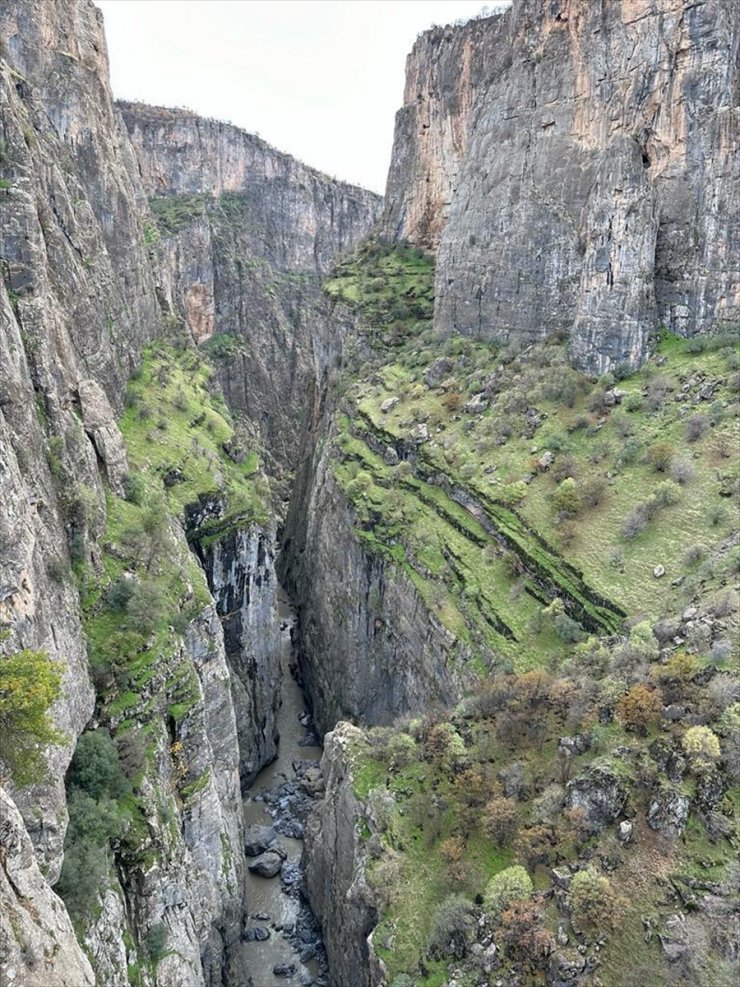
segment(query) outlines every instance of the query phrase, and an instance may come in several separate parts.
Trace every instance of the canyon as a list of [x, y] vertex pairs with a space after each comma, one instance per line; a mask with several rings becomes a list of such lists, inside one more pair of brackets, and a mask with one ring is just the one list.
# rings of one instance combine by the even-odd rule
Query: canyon
[[[455, 778], [480, 776], [498, 799], [520, 792], [529, 827], [550, 825], [546, 794], [590, 833], [553, 863], [618, 865], [609, 826], [636, 826], [645, 847], [662, 840], [661, 879], [686, 864], [672, 839], [688, 832], [693, 898], [680, 936], [661, 911], [649, 940], [655, 985], [691, 982], [711, 933], [717, 985], [732, 968], [728, 864], [736, 701], [732, 639], [736, 629], [737, 483], [722, 451], [737, 441], [729, 334], [740, 320], [740, 169], [737, 148], [739, 11], [721, 0], [516, 0], [508, 11], [423, 33], [409, 55], [385, 198], [328, 177], [235, 127], [183, 111], [113, 100], [102, 16], [90, 0], [11, 0], [0, 7], [0, 662], [30, 653], [60, 676], [42, 774], [22, 785], [0, 755], [0, 981], [25, 987], [327, 984], [338, 987], [456, 983], [592, 983], [599, 936], [584, 937], [575, 920], [537, 967], [510, 945], [504, 967], [483, 912], [476, 941], [469, 918], [514, 851], [476, 843], [485, 797], [458, 831]], [[441, 893], [437, 876], [416, 887], [405, 866], [419, 874], [459, 832], [479, 872], [441, 879], [471, 892], [462, 954], [424, 946]], [[616, 735], [621, 700], [650, 663], [671, 663], [679, 641], [695, 662], [689, 675], [643, 672], [665, 699], [655, 723]], [[631, 434], [645, 439], [640, 458], [710, 408], [682, 480], [674, 449], [654, 479], [643, 459], [618, 459]], [[578, 541], [566, 493], [595, 470], [606, 473], [613, 511], [581, 521], [602, 552]], [[675, 483], [644, 515], [653, 543], [619, 536], [619, 516], [672, 471]], [[700, 769], [671, 725], [709, 730], [719, 748]], [[255, 825], [275, 827], [262, 851], [281, 876], [255, 877], [245, 845]], [[502, 722], [548, 721], [542, 765]], [[568, 877], [545, 876], [547, 853], [530, 867], [562, 924]], [[594, 700], [597, 681], [629, 665], [631, 680]], [[404, 881], [429, 911], [421, 932], [401, 889]], [[706, 571], [683, 573], [681, 560], [699, 539]], [[604, 952], [603, 983], [618, 987], [619, 956]], [[688, 965], [674, 982], [668, 942]], [[679, 497], [686, 483], [711, 522]], [[571, 470], [545, 487], [569, 452]]]

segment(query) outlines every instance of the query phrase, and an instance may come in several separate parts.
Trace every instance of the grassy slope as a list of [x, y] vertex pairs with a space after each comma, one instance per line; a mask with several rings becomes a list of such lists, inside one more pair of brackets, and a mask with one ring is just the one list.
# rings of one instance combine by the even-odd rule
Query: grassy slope
[[[619, 630], [618, 612], [654, 620], [711, 597], [736, 579], [737, 550], [723, 551], [721, 545], [738, 526], [735, 450], [740, 446], [737, 412], [737, 349], [706, 347], [666, 336], [646, 367], [616, 385], [624, 392], [619, 406], [604, 408], [598, 394], [613, 387], [613, 381], [594, 382], [567, 368], [564, 344], [552, 342], [519, 355], [474, 339], [435, 340], [430, 327], [433, 274], [431, 263], [411, 250], [390, 251], [371, 245], [341, 264], [327, 293], [360, 308], [376, 358], [354, 371], [336, 427], [334, 473], [358, 512], [358, 535], [367, 547], [410, 573], [427, 604], [477, 655], [478, 667], [566, 668], [568, 688], [591, 689], [585, 673], [577, 685], [579, 655], [541, 612], [557, 588], [575, 615], [579, 596], [602, 633]], [[496, 792], [496, 772], [515, 761], [521, 764], [531, 792], [518, 802], [518, 829], [540, 824], [547, 815], [535, 795], [562, 785], [556, 738], [586, 728], [594, 743], [574, 769], [581, 775], [592, 761], [601, 760], [625, 777], [638, 818], [636, 845], [625, 853], [609, 830], [576, 846], [558, 811], [552, 814], [553, 846], [549, 863], [615, 854], [621, 862], [611, 881], [622, 898], [619, 923], [602, 950], [598, 976], [605, 987], [643, 983], [648, 970], [650, 987], [686, 982], [666, 962], [656, 937], [646, 942], [643, 916], [659, 925], [674, 908], [664, 884], [672, 874], [721, 881], [734, 854], [731, 842], [711, 842], [703, 825], [693, 814], [683, 842], [667, 846], [644, 822], [650, 791], [637, 783], [637, 768], [653, 739], [679, 740], [653, 727], [643, 739], [614, 722], [596, 727], [594, 706], [579, 724], [549, 702], [523, 711], [524, 720], [537, 723], [536, 735], [512, 732], [508, 720], [523, 714], [516, 700], [498, 713], [460, 710], [451, 718], [466, 744], [465, 764], [444, 768], [423, 747], [430, 723], [407, 725], [414, 747], [406, 767], [396, 768], [391, 751], [399, 730], [375, 731], [354, 752], [356, 794], [376, 805], [389, 792], [392, 806], [364, 830], [366, 839], [380, 839], [369, 873], [383, 899], [382, 918], [373, 940], [394, 981], [433, 986], [447, 981], [448, 963], [431, 959], [425, 949], [437, 906], [452, 889], [473, 898], [483, 892], [487, 880], [521, 853], [514, 839], [498, 849], [482, 831], [482, 807], [473, 807], [459, 777], [466, 768], [479, 774], [489, 795]], [[645, 460], [650, 447], [666, 442], [694, 468], [691, 480], [676, 487], [677, 502], [658, 511], [638, 536], [627, 540], [620, 533], [625, 516], [667, 478]], [[568, 456], [580, 490], [598, 476], [606, 481], [601, 501], [571, 520], [560, 516], [552, 499], [559, 483], [553, 475]], [[686, 418], [699, 412], [712, 419], [705, 435], [690, 444], [685, 440]], [[707, 985], [728, 983], [728, 967], [708, 949]], [[455, 490], [466, 490], [489, 517], [487, 526], [449, 496]], [[450, 836], [464, 839], [464, 859], [454, 874], [444, 852]], [[423, 375], [441, 355], [450, 361], [439, 386], [427, 386]], [[464, 403], [487, 387], [490, 403], [483, 415], [466, 412]], [[549, 868], [539, 866], [532, 871], [537, 890], [550, 887]], [[389, 465], [382, 453], [389, 444], [409, 464]], [[548, 905], [545, 921], [554, 933], [564, 917]], [[432, 440], [415, 447], [413, 431], [426, 423]], [[715, 386], [711, 401], [698, 400], [699, 389], [710, 380]], [[547, 471], [536, 462], [548, 448], [556, 457]], [[539, 426], [527, 429], [526, 412], [536, 407]], [[702, 707], [701, 693], [689, 685], [690, 700]], [[620, 677], [618, 653], [612, 650], [613, 677]], [[380, 407], [391, 396], [399, 401], [386, 413]], [[652, 575], [658, 563], [667, 569], [663, 578]], [[524, 982], [543, 982], [534, 972]]]
[[[349, 387], [340, 428], [336, 474], [355, 504], [362, 522], [361, 538], [409, 569], [428, 603], [435, 601], [441, 619], [488, 658], [495, 652], [522, 668], [550, 660], [561, 643], [535, 613], [556, 594], [563, 596], [569, 613], [591, 630], [618, 631], [623, 613], [657, 618], [678, 595], [672, 580], [686, 576], [680, 594], [688, 598], [699, 580], [720, 583], [721, 576], [685, 562], [688, 548], [700, 544], [705, 558], [737, 527], [737, 508], [723, 497], [738, 469], [730, 453], [740, 445], [740, 432], [729, 386], [735, 355], [724, 350], [692, 355], [690, 343], [669, 337], [646, 368], [618, 385], [625, 394], [620, 406], [604, 411], [588, 411], [596, 385], [566, 367], [564, 344], [544, 345], [513, 361], [486, 342], [466, 339], [435, 340], [430, 331], [432, 267], [419, 255], [407, 250], [376, 258], [362, 255], [344, 262], [326, 288], [331, 295], [359, 305], [382, 352], [370, 376]], [[666, 477], [645, 463], [645, 453], [657, 442], [667, 442], [694, 468], [693, 480], [675, 490], [679, 502], [662, 510], [638, 537], [626, 541], [619, 533], [624, 517]], [[599, 476], [606, 481], [600, 504], [584, 508], [573, 523], [561, 520], [553, 503], [557, 465], [568, 457], [573, 459], [577, 484], [582, 488]], [[432, 439], [417, 446], [413, 475], [383, 463], [383, 447], [393, 444], [404, 458], [414, 446], [413, 432], [423, 422]], [[442, 475], [450, 487], [465, 489], [483, 508], [495, 530], [492, 537], [438, 485]], [[703, 437], [688, 447], [683, 437], [686, 424], [680, 413], [706, 413], [711, 403], [715, 422]], [[483, 415], [466, 412], [465, 403], [497, 374], [493, 399]], [[440, 387], [424, 384], [424, 371], [442, 354], [450, 361]], [[654, 411], [644, 395], [658, 376], [669, 394]], [[694, 403], [702, 382], [718, 382], [711, 402]], [[542, 424], [522, 435], [528, 408], [536, 408]], [[544, 471], [536, 463], [546, 449], [554, 451], [554, 466]], [[691, 378], [697, 378], [686, 403], [673, 400]], [[566, 403], [558, 392], [560, 379], [567, 377], [571, 399]], [[626, 441], [635, 449], [632, 462], [623, 462]], [[400, 399], [389, 412], [380, 411], [387, 398]], [[658, 563], [667, 569], [662, 580], [652, 575]]]

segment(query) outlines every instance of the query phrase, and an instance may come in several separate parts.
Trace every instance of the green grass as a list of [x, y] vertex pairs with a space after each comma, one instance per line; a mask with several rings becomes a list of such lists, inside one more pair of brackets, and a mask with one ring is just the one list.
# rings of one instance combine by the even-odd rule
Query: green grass
[[[567, 613], [589, 633], [618, 634], [626, 614], [658, 619], [680, 598], [690, 600], [698, 585], [719, 587], [732, 575], [727, 567], [686, 562], [687, 550], [700, 543], [709, 557], [738, 525], [737, 466], [730, 452], [740, 446], [736, 391], [730, 387], [739, 352], [721, 338], [697, 353], [697, 343], [666, 336], [653, 360], [618, 386], [624, 392], [620, 406], [591, 411], [593, 382], [567, 367], [564, 343], [553, 342], [534, 347], [520, 357], [506, 358], [490, 343], [456, 337], [441, 341], [431, 332], [431, 310], [401, 311], [410, 296], [428, 300], [433, 284], [432, 263], [417, 252], [370, 243], [342, 263], [325, 288], [331, 296], [359, 308], [375, 353], [351, 373], [336, 431], [334, 474], [358, 512], [358, 535], [369, 551], [382, 555], [409, 576], [429, 608], [470, 649], [479, 668], [489, 667], [497, 656], [520, 670], [551, 661], [568, 646], [538, 612], [557, 595], [563, 599]], [[691, 466], [692, 479], [676, 488], [678, 502], [659, 510], [637, 537], [628, 540], [620, 533], [625, 517], [668, 477], [644, 461], [650, 446], [667, 442]], [[604, 477], [602, 498], [570, 521], [561, 519], [553, 502], [558, 468], [569, 458], [574, 463], [577, 488], [582, 491]], [[711, 412], [713, 423], [697, 442], [685, 439], [686, 416]], [[497, 376], [484, 414], [467, 413], [464, 404]], [[440, 355], [448, 359], [442, 387], [426, 385], [423, 376]], [[717, 383], [711, 402], [693, 400], [706, 380]], [[649, 408], [657, 377], [665, 380], [666, 399]], [[420, 422], [428, 428], [431, 440], [417, 445], [411, 437]], [[389, 445], [407, 462], [400, 467], [383, 462]], [[540, 469], [537, 459], [549, 448], [556, 458], [550, 470]], [[390, 330], [396, 305], [405, 318], [403, 331]], [[524, 428], [526, 408], [536, 408], [538, 426]], [[630, 462], [623, 458], [627, 439], [640, 447]], [[388, 413], [380, 407], [391, 396], [399, 401]], [[689, 381], [689, 401], [675, 401]], [[667, 570], [662, 580], [652, 574], [658, 564]]]

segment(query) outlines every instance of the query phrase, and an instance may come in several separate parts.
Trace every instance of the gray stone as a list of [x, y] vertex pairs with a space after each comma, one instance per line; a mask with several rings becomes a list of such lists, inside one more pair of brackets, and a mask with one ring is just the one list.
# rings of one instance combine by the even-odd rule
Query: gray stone
[[248, 864], [248, 869], [253, 873], [266, 878], [273, 878], [278, 874], [283, 864], [283, 855], [271, 850], [261, 854], [253, 859]]
[[[446, 28], [434, 28], [419, 37], [408, 59], [405, 102], [398, 114], [383, 217], [384, 233], [437, 250], [435, 324], [437, 331], [528, 342], [562, 331], [570, 334], [572, 359], [595, 373], [645, 359], [656, 325], [685, 336], [737, 320], [738, 234], [730, 214], [717, 216], [715, 201], [740, 201], [740, 177], [723, 130], [734, 111], [734, 5], [703, 4], [692, 8], [688, 30], [683, 0], [669, 0], [627, 17], [622, 3], [579, 5], [579, 18], [563, 2], [518, 2], [501, 15]], [[679, 91], [690, 106], [711, 106], [711, 111], [695, 113], [679, 138], [663, 118], [646, 126], [645, 99], [674, 109]], [[666, 50], [686, 51], [677, 79], [664, 56]], [[635, 98], [633, 65], [644, 67], [644, 93]], [[675, 167], [663, 168], [663, 155], [678, 149]], [[609, 84], [604, 86], [604, 65], [610, 65]], [[702, 194], [711, 187], [719, 199]], [[528, 53], [537, 51], [536, 67]]]
[[393, 466], [397, 465], [399, 461], [399, 457], [398, 454], [393, 446], [387, 446], [384, 452], [383, 458], [386, 465]]
[[679, 789], [665, 783], [659, 789], [651, 801], [648, 809], [647, 818], [648, 826], [669, 838], [676, 838], [683, 833], [689, 816], [690, 800]]
[[475, 414], [482, 414], [487, 408], [489, 404], [489, 401], [485, 393], [478, 393], [471, 398], [465, 405], [465, 409], [468, 413]]
[[380, 408], [381, 412], [385, 414], [391, 411], [398, 404], [400, 399], [396, 396], [392, 396], [385, 399], [381, 404]]
[[244, 838], [245, 850], [246, 856], [255, 857], [269, 849], [276, 840], [276, 831], [272, 826], [252, 825], [245, 832]]
[[664, 566], [661, 564], [655, 566], [653, 570], [653, 574], [656, 579], [661, 578], [665, 575], [666, 571]]

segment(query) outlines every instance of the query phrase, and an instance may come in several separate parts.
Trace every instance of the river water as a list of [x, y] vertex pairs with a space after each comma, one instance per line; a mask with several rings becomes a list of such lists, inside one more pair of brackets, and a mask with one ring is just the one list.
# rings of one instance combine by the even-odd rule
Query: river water
[[[308, 906], [299, 889], [302, 880], [301, 857], [304, 842], [300, 838], [306, 810], [310, 802], [300, 779], [307, 769], [314, 768], [322, 753], [310, 728], [310, 721], [303, 695], [290, 670], [292, 655], [291, 632], [294, 616], [288, 599], [281, 590], [279, 594], [278, 617], [281, 627], [281, 653], [282, 679], [281, 704], [277, 719], [279, 741], [277, 758], [260, 772], [244, 800], [245, 826], [273, 826], [277, 831], [276, 845], [285, 856], [282, 872], [270, 879], [246, 872], [246, 896], [248, 914], [243, 931], [244, 938], [269, 933], [269, 938], [242, 942], [242, 959], [255, 987], [302, 987], [325, 984], [326, 963], [318, 929]], [[254, 859], [247, 856], [247, 865]]]

